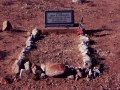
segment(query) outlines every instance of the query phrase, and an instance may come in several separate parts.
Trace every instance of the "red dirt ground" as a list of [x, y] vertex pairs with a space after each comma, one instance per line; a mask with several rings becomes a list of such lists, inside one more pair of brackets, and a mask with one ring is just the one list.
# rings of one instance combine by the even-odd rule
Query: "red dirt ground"
[[[120, 25], [119, 27], [120, 19], [120, 0], [94, 0], [93, 3], [87, 2], [83, 4], [78, 3], [74, 3], [70, 2], [73, 0], [43, 0], [43, 2], [39, 0], [0, 0], [0, 26], [2, 29], [2, 22], [6, 20], [9, 20], [12, 24], [14, 28], [17, 31], [11, 32], [0, 32], [0, 76], [2, 77], [6, 77], [13, 78], [13, 76], [11, 70], [12, 65], [16, 59], [17, 59], [20, 52], [25, 46], [25, 41], [27, 40], [28, 34], [27, 36], [27, 31], [31, 31], [36, 27], [44, 31], [44, 11], [47, 10], [70, 10], [74, 10], [74, 15], [75, 23], [79, 23], [80, 18], [84, 15], [84, 26], [86, 30], [90, 30], [89, 32], [94, 33], [89, 38], [95, 42], [90, 47], [94, 48], [101, 58], [102, 59], [98, 59], [100, 63], [101, 64], [102, 64], [104, 69], [102, 74], [98, 77], [95, 78], [90, 81], [87, 81], [85, 77], [77, 81], [73, 80], [69, 80], [65, 78], [48, 78], [35, 81], [31, 79], [25, 80], [21, 80], [17, 82], [13, 82], [9, 84], [5, 85], [0, 84], [0, 90], [41, 90], [39, 89], [46, 90], [101, 90], [120, 90], [120, 64], [119, 66], [120, 60], [120, 47], [119, 49], [120, 44], [119, 40], [120, 36]], [[30, 59], [39, 64], [43, 62], [49, 61], [49, 60], [53, 62], [60, 62], [69, 64], [73, 66], [79, 65], [75, 62], [83, 63], [79, 60], [81, 60], [81, 56], [79, 56], [80, 52], [77, 50], [78, 36], [74, 33], [68, 33], [68, 31], [63, 32], [65, 33], [51, 33], [45, 36], [43, 39], [36, 42], [37, 49], [32, 50], [31, 52], [31, 56], [29, 56]]]

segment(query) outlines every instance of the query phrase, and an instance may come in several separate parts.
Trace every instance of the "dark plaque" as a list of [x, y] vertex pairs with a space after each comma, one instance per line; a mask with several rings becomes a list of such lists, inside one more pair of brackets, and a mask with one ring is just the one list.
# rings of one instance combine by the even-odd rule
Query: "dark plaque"
[[63, 10], [61, 11], [45, 11], [45, 27], [56, 26], [67, 26], [65, 27], [69, 26], [73, 26], [74, 24], [74, 11], [72, 10]]

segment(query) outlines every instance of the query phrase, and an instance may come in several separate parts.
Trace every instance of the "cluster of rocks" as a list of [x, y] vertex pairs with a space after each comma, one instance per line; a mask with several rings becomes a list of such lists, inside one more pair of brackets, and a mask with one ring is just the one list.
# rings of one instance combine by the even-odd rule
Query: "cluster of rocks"
[[[100, 74], [99, 68], [95, 67], [93, 67], [92, 62], [92, 60], [90, 56], [89, 47], [89, 43], [90, 39], [86, 36], [88, 35], [82, 35], [84, 34], [79, 35], [80, 42], [78, 46], [79, 50], [81, 53], [83, 57], [83, 67], [73, 67], [59, 63], [55, 63], [47, 62], [45, 64], [41, 64], [41, 66], [38, 66], [33, 63], [32, 63], [28, 60], [27, 59], [27, 55], [34, 46], [35, 41], [39, 38], [42, 33], [41, 32], [41, 31], [35, 28], [35, 30], [34, 28], [31, 34], [28, 38], [26, 42], [26, 45], [20, 53], [19, 57], [18, 58], [14, 63], [12, 67], [12, 70], [15, 75], [19, 75], [20, 79], [25, 78], [29, 78], [32, 72], [35, 76], [38, 76], [42, 78], [45, 78], [46, 76], [53, 77], [64, 76], [68, 78], [69, 79], [73, 79], [71, 80], [75, 79], [77, 80], [81, 78], [85, 75], [87, 75], [89, 79], [90, 78], [94, 76], [95, 78], [95, 76]], [[4, 20], [3, 25], [2, 31], [7, 31], [12, 30], [12, 26], [10, 22], [9, 21], [5, 21]], [[2, 81], [4, 81], [3, 79]]]
[[36, 74], [37, 66], [34, 64], [31, 65], [31, 63], [28, 59], [27, 61], [27, 55], [34, 46], [35, 41], [38, 39], [41, 34], [41, 31], [35, 28], [35, 30], [34, 28], [31, 34], [28, 38], [26, 42], [26, 45], [24, 49], [23, 47], [23, 49], [20, 53], [19, 57], [18, 58], [14, 63], [12, 67], [12, 69], [13, 73], [17, 75], [18, 73], [20, 76], [20, 78], [28, 77], [28, 76], [32, 70], [33, 74]]
[[[81, 34], [79, 35], [79, 39], [80, 43], [78, 45], [79, 50], [81, 53], [83, 57], [83, 67], [72, 67], [61, 63], [57, 63], [47, 62], [43, 64], [42, 64], [39, 66], [33, 63], [32, 63], [28, 60], [27, 59], [27, 55], [34, 46], [35, 43], [38, 38], [42, 35], [41, 31], [35, 28], [30, 35], [26, 41], [26, 45], [20, 53], [19, 57], [18, 58], [14, 63], [12, 67], [12, 70], [15, 75], [19, 76], [20, 79], [27, 78], [29, 78], [31, 74], [32, 73], [35, 77], [40, 78], [45, 78], [46, 76], [51, 77], [57, 77], [61, 76], [66, 77], [69, 79], [73, 80], [75, 79], [77, 80], [83, 77], [85, 76], [83, 75], [87, 75], [89, 79], [90, 78], [94, 76], [95, 78], [95, 76], [100, 74], [99, 68], [95, 67], [93, 67], [92, 62], [92, 60], [90, 56], [89, 46], [89, 42], [90, 40], [87, 35]], [[5, 21], [4, 20], [3, 25], [2, 31], [7, 31], [12, 30], [12, 26], [10, 22], [9, 21]], [[3, 82], [6, 80], [2, 79], [1, 78], [1, 82]]]
[[38, 29], [34, 29], [31, 34], [28, 38], [26, 42], [26, 45], [21, 52], [18, 58], [19, 59], [15, 61], [12, 67], [13, 73], [14, 73], [20, 77], [21, 79], [24, 78], [29, 78], [29, 77], [31, 73], [35, 75], [35, 77], [40, 78], [45, 78], [46, 76], [51, 77], [62, 77], [60, 76], [67, 77], [67, 78], [72, 80], [76, 79], [77, 80], [85, 76], [86, 74], [90, 79], [93, 75], [95, 78], [95, 76], [100, 74], [100, 72], [98, 68], [92, 66], [92, 60], [90, 56], [89, 47], [89, 43], [90, 39], [86, 36], [88, 35], [82, 35], [84, 34], [79, 35], [80, 42], [78, 46], [79, 50], [81, 53], [83, 57], [83, 67], [72, 67], [61, 63], [57, 63], [47, 62], [43, 64], [42, 64], [39, 66], [33, 63], [32, 63], [26, 59], [26, 54], [31, 50], [34, 45], [35, 42], [40, 35], [41, 34], [39, 30]]
[[33, 63], [32, 64], [29, 60], [28, 61], [26, 56], [33, 47], [35, 42], [39, 37], [41, 34], [40, 30], [36, 29], [34, 29], [31, 34], [28, 38], [26, 42], [26, 45], [20, 53], [19, 57], [18, 58], [14, 63], [12, 67], [12, 70], [15, 75], [19, 76], [20, 79], [27, 78], [29, 78], [32, 72], [32, 75], [33, 73], [35, 77], [40, 78], [45, 78], [46, 76], [51, 77], [67, 77], [69, 79], [75, 79], [79, 80], [77, 79], [83, 76], [82, 75], [81, 68], [75, 68], [61, 63], [57, 63], [47, 62], [43, 64], [42, 64], [39, 66]]
[[83, 57], [83, 68], [82, 69], [85, 74], [87, 74], [87, 76], [89, 79], [93, 77], [97, 77], [95, 76], [100, 75], [100, 72], [98, 67], [94, 67], [92, 64], [92, 58], [90, 56], [91, 52], [90, 54], [89, 47], [89, 42], [90, 40], [87, 35], [81, 34], [80, 36], [79, 34], [80, 43], [78, 45], [79, 50], [81, 53]]

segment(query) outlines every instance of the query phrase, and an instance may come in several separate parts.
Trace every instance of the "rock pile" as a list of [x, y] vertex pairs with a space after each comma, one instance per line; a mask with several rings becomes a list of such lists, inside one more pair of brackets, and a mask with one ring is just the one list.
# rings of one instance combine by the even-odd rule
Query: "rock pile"
[[80, 35], [79, 36], [80, 42], [78, 46], [79, 50], [82, 54], [83, 58], [83, 71], [84, 69], [83, 73], [84, 72], [87, 74], [88, 78], [95, 77], [97, 76], [95, 75], [100, 75], [100, 73], [99, 68], [93, 67], [92, 62], [92, 60], [90, 56], [89, 46], [89, 42], [90, 40], [87, 35], [82, 34]]
[[[19, 58], [18, 56], [18, 60], [15, 61], [12, 67], [12, 70], [14, 74], [20, 74], [20, 78], [24, 78], [28, 76], [28, 72], [29, 74], [31, 69], [30, 68], [30, 63], [31, 62], [27, 61], [26, 56], [33, 47], [36, 40], [39, 38], [40, 34], [40, 30], [39, 30], [35, 28], [32, 32], [32, 33], [28, 38], [26, 42], [26, 45], [24, 49], [23, 47], [23, 49], [20, 53]], [[34, 72], [32, 67], [32, 70], [35, 74], [35, 70]]]

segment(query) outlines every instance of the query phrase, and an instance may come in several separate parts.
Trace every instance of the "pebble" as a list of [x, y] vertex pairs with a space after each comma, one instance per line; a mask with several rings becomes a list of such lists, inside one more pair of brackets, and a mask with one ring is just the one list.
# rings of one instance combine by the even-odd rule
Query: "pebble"
[[28, 37], [27, 41], [26, 42], [26, 46], [27, 46], [31, 47], [33, 44], [33, 42], [32, 37]]
[[31, 69], [34, 75], [35, 73], [36, 75], [37, 68], [35, 64], [33, 62]]
[[27, 34], [27, 36], [30, 36], [31, 34], [32, 33], [28, 31]]
[[6, 20], [6, 21], [3, 22], [3, 24], [2, 31], [7, 31], [12, 30], [12, 26], [10, 22]]
[[12, 68], [13, 73], [18, 74], [20, 70], [21, 60], [16, 60], [13, 65]]
[[37, 39], [39, 32], [39, 31], [36, 27], [34, 30], [33, 28], [32, 35], [34, 39]]
[[81, 2], [81, 0], [72, 0], [73, 3]]
[[43, 72], [41, 68], [33, 63], [31, 69], [34, 75], [35, 74], [41, 75], [42, 71]]
[[80, 78], [78, 74], [76, 74], [75, 80], [79, 80]]
[[41, 68], [44, 72], [45, 70], [45, 64], [41, 64]]
[[82, 72], [77, 68], [76, 70], [77, 74], [81, 79], [82, 76]]
[[74, 75], [69, 75], [67, 78], [71, 80], [74, 80], [75, 79]]
[[98, 67], [94, 67], [93, 70], [94, 77], [96, 77], [98, 75], [99, 77], [100, 73], [99, 68]]
[[20, 72], [20, 79], [27, 78], [29, 77], [27, 76], [29, 76], [27, 72], [29, 72], [27, 70], [23, 69], [21, 69]]
[[46, 78], [46, 77], [45, 73], [41, 73], [41, 78], [44, 78], [42, 79]]
[[21, 52], [19, 56], [18, 55], [18, 60], [24, 60], [26, 58], [24, 53]]
[[24, 64], [25, 70], [29, 70], [30, 72], [30, 62], [28, 61]]

